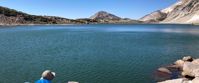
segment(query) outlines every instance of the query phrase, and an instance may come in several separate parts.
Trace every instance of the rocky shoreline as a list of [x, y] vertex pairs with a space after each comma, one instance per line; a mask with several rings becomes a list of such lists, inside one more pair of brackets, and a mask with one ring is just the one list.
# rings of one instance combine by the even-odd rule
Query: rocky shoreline
[[172, 64], [167, 66], [158, 68], [157, 70], [158, 74], [162, 79], [158, 79], [163, 81], [161, 82], [157, 82], [160, 83], [199, 83], [199, 59], [195, 59], [190, 56], [186, 56], [188, 57], [183, 57], [182, 59], [178, 60]]

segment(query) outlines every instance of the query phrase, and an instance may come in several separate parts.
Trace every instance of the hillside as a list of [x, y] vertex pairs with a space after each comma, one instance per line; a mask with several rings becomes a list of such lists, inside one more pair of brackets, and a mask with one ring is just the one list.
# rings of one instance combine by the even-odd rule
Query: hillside
[[42, 16], [32, 15], [25, 13], [12, 9], [0, 6], [0, 25], [12, 25], [35, 24], [91, 24], [106, 23], [123, 24], [136, 23], [140, 23], [140, 21], [133, 20], [129, 19], [124, 19], [112, 14], [108, 13], [104, 11], [101, 11], [97, 13], [89, 18], [77, 19], [69, 19], [60, 17], [52, 16]]
[[141, 18], [140, 21], [150, 22], [151, 24], [151, 22], [168, 23], [187, 23], [185, 24], [199, 23], [199, 0], [179, 0], [179, 1], [172, 5], [167, 8], [160, 10], [156, 11]]
[[0, 25], [12, 25], [27, 24], [65, 24], [82, 23], [80, 22], [75, 20], [58, 17], [52, 16], [40, 16], [32, 15], [18, 11], [4, 7], [0, 6]]

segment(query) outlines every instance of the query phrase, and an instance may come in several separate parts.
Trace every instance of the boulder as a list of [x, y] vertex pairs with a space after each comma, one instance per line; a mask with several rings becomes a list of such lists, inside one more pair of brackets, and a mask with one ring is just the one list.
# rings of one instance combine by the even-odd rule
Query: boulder
[[182, 60], [185, 61], [192, 62], [193, 60], [194, 59], [190, 56], [186, 56], [185, 58], [184, 56]]
[[195, 59], [195, 61], [194, 59], [192, 63], [197, 64], [199, 64], [199, 59]]
[[199, 77], [196, 77], [196, 78], [192, 80], [192, 83], [199, 83]]
[[180, 60], [178, 60], [174, 63], [177, 67], [182, 68], [185, 62], [186, 61]]
[[181, 60], [177, 60], [174, 64], [166, 67], [159, 68], [158, 71], [169, 75], [173, 77], [174, 76], [179, 75], [176, 79], [175, 77], [173, 78], [169, 78], [174, 80], [166, 80], [168, 81], [161, 80], [164, 82], [157, 82], [160, 83], [199, 83], [199, 59], [194, 59], [190, 56], [186, 56], [188, 57], [185, 57]]
[[182, 75], [184, 76], [188, 75], [187, 76], [195, 77], [199, 76], [199, 64], [195, 64], [190, 62], [185, 62], [183, 68], [183, 70]]

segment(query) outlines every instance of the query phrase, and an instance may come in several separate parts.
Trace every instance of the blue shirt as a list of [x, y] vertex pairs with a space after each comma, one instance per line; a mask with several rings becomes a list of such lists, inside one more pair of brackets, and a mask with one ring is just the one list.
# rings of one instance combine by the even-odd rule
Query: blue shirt
[[45, 79], [41, 79], [37, 81], [35, 82], [37, 83], [51, 83], [51, 81]]

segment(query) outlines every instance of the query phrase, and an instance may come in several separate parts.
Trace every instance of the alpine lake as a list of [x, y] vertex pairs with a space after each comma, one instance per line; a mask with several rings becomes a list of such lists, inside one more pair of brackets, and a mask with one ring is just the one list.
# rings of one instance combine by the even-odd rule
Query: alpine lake
[[0, 83], [21, 83], [28, 82], [33, 83], [41, 77], [41, 73], [45, 70], [48, 69], [56, 72], [56, 78], [51, 82], [56, 83], [66, 83], [69, 81], [77, 81], [81, 83], [155, 83], [154, 76], [155, 70], [161, 66], [169, 64], [181, 58], [186, 55], [190, 55], [197, 58], [199, 57], [199, 26], [188, 25], [166, 24], [94, 24], [92, 25], [45, 25], [23, 26], [0, 26]]

